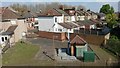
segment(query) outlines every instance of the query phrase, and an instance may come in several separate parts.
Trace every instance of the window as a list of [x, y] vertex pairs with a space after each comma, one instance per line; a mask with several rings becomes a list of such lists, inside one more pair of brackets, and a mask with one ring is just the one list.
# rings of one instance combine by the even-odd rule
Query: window
[[55, 22], [57, 22], [57, 18], [55, 18]]
[[62, 31], [62, 29], [58, 29], [58, 31]]
[[4, 37], [2, 37], [2, 42], [4, 42]]
[[5, 40], [7, 40], [7, 37], [5, 37]]
[[37, 27], [36, 25], [36, 29], [39, 29], [38, 25]]
[[57, 27], [56, 30], [57, 32]]

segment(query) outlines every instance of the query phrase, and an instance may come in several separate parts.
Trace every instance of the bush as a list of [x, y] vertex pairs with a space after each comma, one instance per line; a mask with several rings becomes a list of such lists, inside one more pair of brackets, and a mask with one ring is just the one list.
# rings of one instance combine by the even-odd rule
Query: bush
[[107, 45], [108, 49], [112, 51], [118, 55], [120, 54], [120, 43], [119, 39], [115, 36], [111, 36], [109, 40], [108, 41]]

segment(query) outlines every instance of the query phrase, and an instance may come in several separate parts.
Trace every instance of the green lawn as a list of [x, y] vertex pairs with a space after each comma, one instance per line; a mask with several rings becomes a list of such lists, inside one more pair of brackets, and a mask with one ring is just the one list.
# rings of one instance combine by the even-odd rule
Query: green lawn
[[17, 42], [16, 45], [8, 49], [6, 53], [3, 54], [3, 57], [2, 62], [3, 66], [6, 65], [16, 65], [27, 64], [33, 62], [35, 54], [38, 52], [39, 48], [39, 46], [34, 45], [27, 43], [23, 43]]
[[93, 50], [100, 58], [100, 59], [104, 61], [109, 59], [110, 57], [113, 61], [116, 60], [118, 59], [112, 55], [104, 50], [105, 49], [101, 49], [99, 46], [91, 45], [90, 45]]

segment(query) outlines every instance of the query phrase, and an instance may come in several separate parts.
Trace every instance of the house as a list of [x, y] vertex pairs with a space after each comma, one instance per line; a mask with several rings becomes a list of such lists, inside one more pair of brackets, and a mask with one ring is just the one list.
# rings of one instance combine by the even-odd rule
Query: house
[[[68, 32], [73, 33], [73, 29], [72, 26], [78, 26], [73, 22], [71, 22], [76, 20], [74, 19], [75, 20], [71, 19], [72, 18], [68, 15], [70, 14], [68, 14], [62, 10], [60, 9], [56, 9], [54, 8], [50, 10], [44, 15], [40, 15], [38, 19], [38, 23], [39, 27], [38, 26], [39, 29], [37, 30], [42, 31], [53, 32], [57, 32], [62, 33], [60, 32], [65, 32], [70, 31]], [[63, 24], [69, 26], [69, 28], [68, 28], [64, 26], [63, 25]], [[69, 29], [71, 30], [66, 30]]]
[[77, 56], [75, 57], [79, 58], [83, 57], [83, 52], [86, 51], [87, 51], [88, 45], [86, 41], [82, 38], [80, 36], [76, 35], [70, 42], [70, 48], [72, 57], [73, 56]]
[[2, 8], [2, 10], [4, 12], [1, 13], [2, 17], [2, 21], [0, 23], [1, 27], [0, 28], [1, 30], [2, 28], [1, 37], [3, 36], [7, 36], [10, 38], [8, 38], [11, 44], [11, 45], [15, 43], [16, 42], [17, 42], [23, 38], [23, 35], [27, 32], [27, 28], [26, 25], [28, 24], [25, 23], [25, 19], [14, 11], [7, 7], [6, 7]]
[[85, 20], [85, 16], [84, 13], [83, 13], [80, 11], [76, 11], [77, 15], [77, 20], [76, 18], [77, 21], [81, 20]]
[[2, 46], [0, 46], [2, 49], [5, 45], [5, 43], [9, 38], [9, 36], [7, 35], [2, 35], [2, 30], [0, 30], [0, 45]]
[[71, 7], [73, 8], [65, 9], [63, 10], [68, 14], [69, 14], [71, 22], [72, 21], [76, 21], [76, 17], [77, 19], [76, 15], [76, 11], [75, 7]]
[[82, 9], [76, 11], [77, 15], [76, 13], [77, 17], [77, 21], [81, 20], [82, 21], [87, 19], [88, 20], [93, 19], [97, 19], [97, 15], [92, 11], [88, 10], [87, 11]]
[[91, 15], [91, 19], [97, 19], [98, 17], [98, 15], [94, 12], [89, 9], [86, 11]]
[[90, 29], [96, 29], [96, 23], [90, 20], [84, 20], [82, 21], [76, 21], [75, 23], [79, 25], [79, 28]]
[[[73, 28], [76, 28], [73, 26], [77, 26], [77, 25], [71, 22], [59, 23], [55, 22], [55, 17], [53, 16], [49, 16], [45, 17], [39, 17], [39, 31], [43, 31], [52, 32], [56, 32], [60, 33], [63, 32], [67, 32], [67, 28], [69, 32], [72, 33], [73, 33]], [[58, 20], [60, 19], [58, 18], [57, 18]], [[69, 31], [69, 29], [70, 29], [70, 30]]]
[[95, 13], [98, 15], [98, 19], [103, 20], [105, 20], [106, 16], [104, 13]]

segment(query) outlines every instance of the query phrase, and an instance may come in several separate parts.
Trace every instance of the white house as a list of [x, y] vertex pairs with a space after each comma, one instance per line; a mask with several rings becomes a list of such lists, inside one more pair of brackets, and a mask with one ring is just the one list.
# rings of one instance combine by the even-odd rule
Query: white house
[[[39, 25], [38, 30], [41, 31], [54, 32], [59, 33], [64, 32], [68, 32], [73, 33], [73, 29], [75, 25], [76, 28], [76, 25], [71, 22], [72, 23], [68, 22], [64, 22], [63, 24], [63, 17], [61, 16], [41, 16], [40, 18], [39, 16], [38, 25]], [[60, 22], [61, 22], [61, 23], [60, 24]], [[71, 25], [70, 26], [70, 24], [71, 24]]]
[[74, 25], [72, 21], [75, 21], [75, 16], [71, 15], [73, 16], [70, 16], [65, 12], [62, 10], [58, 9], [54, 9], [50, 11], [45, 15], [40, 15], [38, 18], [38, 27], [39, 25], [38, 30], [41, 31], [54, 32], [59, 33], [64, 32], [68, 32], [73, 33], [73, 28], [76, 28], [73, 26], [77, 26], [75, 24]]
[[5, 35], [0, 35], [0, 44], [2, 48], [4, 47], [6, 42], [10, 37], [11, 36]]

